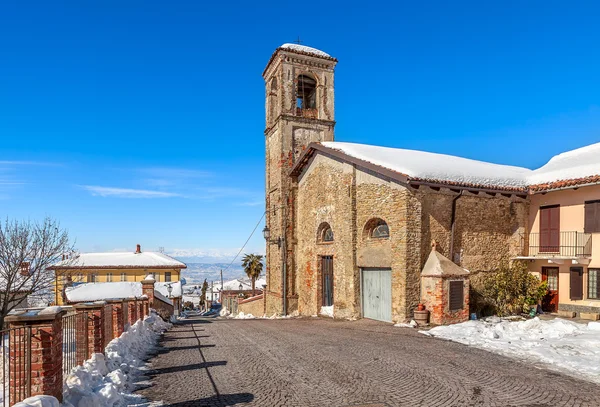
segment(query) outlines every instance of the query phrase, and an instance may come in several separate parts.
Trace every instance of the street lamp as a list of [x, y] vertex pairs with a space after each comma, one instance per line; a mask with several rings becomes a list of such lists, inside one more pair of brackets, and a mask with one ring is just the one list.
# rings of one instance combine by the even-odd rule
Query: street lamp
[[280, 249], [283, 243], [283, 237], [279, 237], [276, 239], [270, 239], [270, 229], [266, 226], [265, 226], [262, 232], [265, 239], [268, 243], [273, 244], [277, 244]]
[[242, 291], [243, 289], [243, 285], [241, 282], [239, 285], [239, 291]]
[[171, 295], [173, 288], [171, 285], [167, 285], [168, 297], [171, 298]]

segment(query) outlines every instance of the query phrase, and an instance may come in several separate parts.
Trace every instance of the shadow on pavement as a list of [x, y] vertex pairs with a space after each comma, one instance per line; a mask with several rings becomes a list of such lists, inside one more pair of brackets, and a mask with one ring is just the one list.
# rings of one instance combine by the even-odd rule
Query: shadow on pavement
[[239, 393], [235, 394], [228, 394], [193, 400], [163, 405], [166, 407], [190, 407], [194, 406], [200, 407], [204, 406], [217, 407], [233, 406], [240, 403], [248, 403], [254, 401], [254, 395], [250, 393]]
[[203, 369], [207, 369], [211, 367], [220, 366], [224, 366], [228, 363], [225, 361], [217, 361], [213, 362], [209, 362], [192, 364], [181, 366], [177, 366], [165, 368], [154, 369], [149, 372], [148, 375], [153, 377], [158, 375], [178, 372], [190, 370]]

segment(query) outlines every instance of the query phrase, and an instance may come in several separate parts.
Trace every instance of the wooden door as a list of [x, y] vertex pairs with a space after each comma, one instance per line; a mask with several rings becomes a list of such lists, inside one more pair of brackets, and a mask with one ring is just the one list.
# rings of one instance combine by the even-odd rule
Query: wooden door
[[362, 269], [362, 289], [363, 317], [388, 322], [392, 322], [392, 317], [391, 312], [392, 308], [391, 299], [391, 269]]
[[322, 256], [321, 259], [322, 281], [322, 306], [333, 306], [333, 256]]
[[560, 206], [556, 205], [557, 206], [549, 206], [540, 208], [540, 253], [558, 253], [560, 250]]
[[548, 284], [548, 292], [546, 296], [542, 299], [542, 310], [545, 312], [558, 312], [558, 306], [559, 298], [558, 291], [559, 269], [555, 267], [542, 267], [542, 281], [546, 281]]

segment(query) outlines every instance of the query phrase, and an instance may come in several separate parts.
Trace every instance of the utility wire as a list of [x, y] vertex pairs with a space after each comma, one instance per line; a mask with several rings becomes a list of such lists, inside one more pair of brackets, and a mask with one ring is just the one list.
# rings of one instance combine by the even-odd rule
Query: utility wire
[[235, 261], [243, 250], [249, 241], [252, 237], [258, 227], [261, 223], [266, 213], [266, 211], [265, 211], [256, 225], [248, 238], [242, 247], [231, 262], [225, 269], [224, 271], [227, 271]]

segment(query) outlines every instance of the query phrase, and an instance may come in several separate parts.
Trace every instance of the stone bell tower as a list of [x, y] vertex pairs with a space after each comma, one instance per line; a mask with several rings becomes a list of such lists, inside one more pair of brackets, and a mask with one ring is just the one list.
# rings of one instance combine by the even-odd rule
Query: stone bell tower
[[265, 131], [266, 153], [266, 226], [271, 234], [266, 249], [266, 266], [267, 288], [265, 292], [265, 311], [266, 315], [279, 314], [289, 314], [297, 309], [296, 275], [294, 262], [295, 240], [294, 220], [295, 188], [289, 175], [291, 168], [310, 142], [334, 141], [334, 69], [337, 63], [336, 59], [319, 50], [297, 44], [285, 44], [275, 50], [263, 73], [266, 89], [266, 127]]

